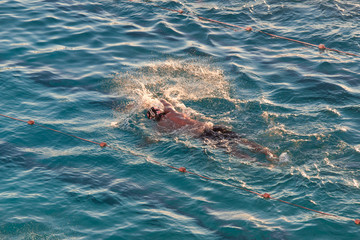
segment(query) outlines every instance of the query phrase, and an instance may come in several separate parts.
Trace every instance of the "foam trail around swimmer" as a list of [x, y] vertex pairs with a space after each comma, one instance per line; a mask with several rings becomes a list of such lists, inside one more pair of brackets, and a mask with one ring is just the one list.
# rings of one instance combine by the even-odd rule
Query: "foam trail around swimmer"
[[128, 119], [141, 113], [146, 109], [152, 106], [162, 109], [162, 105], [159, 100], [163, 98], [168, 100], [178, 109], [191, 116], [195, 116], [204, 120], [209, 120], [208, 118], [192, 108], [185, 105], [184, 101], [201, 101], [202, 99], [211, 98], [230, 99], [229, 92], [230, 87], [225, 78], [222, 70], [203, 60], [177, 60], [169, 59], [169, 60], [154, 62], [129, 72], [116, 74], [113, 79], [113, 87], [112, 91], [121, 98], [125, 99], [126, 105], [116, 108], [120, 114], [115, 114], [119, 124], [112, 123], [112, 126], [124, 126], [128, 125]]

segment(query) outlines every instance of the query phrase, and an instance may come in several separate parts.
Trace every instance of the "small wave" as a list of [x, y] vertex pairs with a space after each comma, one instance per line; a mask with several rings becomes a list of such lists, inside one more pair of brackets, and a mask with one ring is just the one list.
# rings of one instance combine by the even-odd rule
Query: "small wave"
[[340, 112], [335, 109], [336, 108], [332, 108], [328, 106], [326, 107], [326, 111], [328, 111], [338, 116], [341, 116]]

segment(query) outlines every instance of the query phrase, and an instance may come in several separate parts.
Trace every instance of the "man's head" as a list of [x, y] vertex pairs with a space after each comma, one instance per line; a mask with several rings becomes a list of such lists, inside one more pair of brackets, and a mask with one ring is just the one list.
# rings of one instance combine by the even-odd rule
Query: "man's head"
[[157, 121], [159, 121], [161, 118], [162, 114], [160, 112], [162, 111], [156, 108], [152, 107], [147, 111], [146, 115], [148, 119], [153, 119]]

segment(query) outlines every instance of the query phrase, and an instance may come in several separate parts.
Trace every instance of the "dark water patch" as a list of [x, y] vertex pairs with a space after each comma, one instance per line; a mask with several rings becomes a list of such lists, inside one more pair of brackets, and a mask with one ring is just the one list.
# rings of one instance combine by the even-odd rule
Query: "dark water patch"
[[313, 87], [305, 87], [304, 91], [313, 93], [314, 94], [318, 95], [318, 97], [311, 97], [312, 99], [317, 101], [322, 102], [329, 104], [340, 105], [347, 104], [352, 102], [356, 102], [356, 98], [350, 93], [348, 92], [340, 86], [336, 84], [335, 84], [323, 82], [317, 84]]
[[272, 100], [276, 100], [276, 102], [281, 103], [304, 103], [301, 99], [297, 100], [296, 97], [298, 94], [298, 92], [294, 89], [283, 88], [279, 88], [272, 92], [271, 96]]
[[[103, 78], [95, 75], [86, 77], [80, 75], [80, 78], [76, 78], [74, 75], [73, 78], [66, 78], [72, 75], [68, 73], [61, 73], [61, 71], [55, 70], [49, 71], [40, 69], [38, 70], [34, 70], [28, 74], [29, 78], [35, 82], [44, 86], [47, 87], [56, 89], [55, 92], [63, 92], [64, 95], [78, 93], [82, 91], [107, 92], [106, 89], [102, 89], [100, 86], [99, 79]], [[91, 98], [87, 99], [91, 101]]]
[[134, 40], [140, 38], [143, 40], [144, 39], [154, 39], [155, 37], [156, 36], [148, 32], [144, 32], [139, 30], [140, 31], [131, 30], [126, 32], [126, 35], [134, 39]]
[[303, 86], [296, 88], [291, 89], [289, 88], [282, 88], [275, 90], [272, 94], [272, 100], [277, 102], [299, 104], [326, 104], [338, 106], [349, 103], [356, 102], [357, 98], [339, 85], [327, 82], [324, 82], [315, 78], [304, 78], [298, 81]]
[[[64, 36], [56, 39], [52, 39], [51, 43], [55, 44], [64, 45], [69, 47], [84, 46], [84, 44], [80, 44], [83, 43], [88, 43], [88, 41], [89, 41], [96, 37], [96, 33], [91, 31], [88, 30], [90, 29], [85, 29], [80, 32], [75, 33], [68, 36]], [[86, 47], [87, 44], [85, 44], [85, 45]]]
[[235, 107], [235, 104], [229, 101], [229, 100], [217, 98], [204, 98], [197, 102], [197, 104], [199, 104], [207, 106], [213, 106], [210, 108], [208, 108], [206, 113], [211, 115], [215, 115], [225, 113], [223, 112], [233, 111]]
[[[245, 72], [240, 72], [236, 77], [235, 81], [236, 83], [239, 87], [237, 91], [238, 91], [241, 93], [243, 90], [248, 93], [250, 89], [251, 94], [253, 96], [254, 92], [255, 92], [255, 90], [259, 90], [260, 87], [258, 81], [251, 76], [252, 75]], [[241, 99], [242, 98], [246, 98], [244, 96], [240, 94]], [[235, 93], [233, 94], [236, 94], [236, 92], [234, 91]], [[253, 93], [251, 91], [254, 91]], [[255, 93], [256, 94], [258, 94], [259, 93]]]
[[218, 48], [220, 49], [218, 50], [223, 51], [224, 58], [225, 57], [229, 57], [227, 56], [229, 55], [224, 53], [235, 54], [240, 55], [239, 52], [247, 51], [243, 49], [241, 45], [239, 45], [239, 42], [242, 42], [242, 37], [246, 38], [246, 35], [237, 37], [233, 36], [232, 32], [222, 31], [224, 30], [218, 29], [215, 30], [208, 33], [207, 37], [211, 42], [212, 43], [207, 45], [212, 46]]
[[212, 57], [212, 55], [207, 53], [205, 50], [198, 47], [189, 47], [183, 50], [183, 52], [184, 52], [190, 55], [190, 56], [197, 57]]
[[40, 163], [36, 160], [36, 155], [22, 151], [19, 147], [13, 144], [5, 142], [1, 142], [3, 143], [0, 143], [0, 152], [2, 153], [0, 157], [0, 161], [2, 164], [2, 168], [11, 168], [18, 169], [19, 166], [25, 169], [26, 170], [30, 170], [36, 168], [46, 168], [46, 165], [44, 165]]
[[[310, 49], [306, 48], [300, 48], [300, 51], [296, 51], [292, 50], [290, 51], [287, 49], [282, 48], [281, 50], [277, 51], [268, 51], [270, 56], [266, 56], [262, 53], [258, 55], [263, 57], [256, 56], [255, 59], [258, 64], [258, 68], [261, 72], [266, 74], [269, 72], [276, 72], [280, 69], [289, 69], [297, 72], [302, 75], [312, 73], [314, 68], [314, 64], [307, 55], [307, 53], [310, 53]], [[287, 79], [291, 80], [292, 78]]]
[[65, 181], [73, 184], [77, 184], [86, 186], [90, 186], [93, 188], [108, 186], [110, 184], [111, 180], [107, 174], [103, 174], [88, 172], [87, 169], [73, 169], [65, 167], [61, 170], [62, 174], [58, 177], [63, 181]]
[[24, 21], [16, 27], [21, 28], [25, 28], [28, 30], [33, 32], [35, 29], [35, 31], [39, 28], [46, 28], [52, 25], [57, 25], [63, 22], [63, 21], [57, 18], [52, 16], [50, 16], [46, 17], [37, 19], [33, 19], [26, 21]]
[[78, 16], [86, 16], [86, 12], [88, 14], [99, 14], [103, 13], [103, 9], [102, 5], [98, 4], [95, 2], [94, 2], [91, 4], [87, 4], [79, 3], [76, 1], [70, 1], [67, 3], [66, 1], [58, 5], [57, 6], [58, 9], [65, 12], [77, 13], [79, 15], [72, 16], [76, 18]]
[[[95, 204], [106, 204], [111, 206], [116, 205], [121, 205], [121, 201], [115, 196], [111, 196], [113, 195], [109, 193], [101, 193], [91, 194], [87, 193], [86, 189], [83, 189], [84, 193], [80, 192], [67, 192], [68, 196], [74, 200], [75, 201], [79, 203], [89, 202], [89, 201]], [[96, 191], [96, 189], [92, 189], [92, 191]]]
[[50, 71], [39, 71], [41, 72], [37, 72], [30, 74], [30, 79], [31, 79], [48, 87], [57, 87], [66, 85], [68, 85], [63, 83], [68, 81], [64, 79], [60, 79], [58, 75]]
[[265, 7], [263, 8], [267, 7], [269, 11], [265, 12], [261, 15], [260, 15], [263, 20], [271, 22], [281, 22], [286, 23], [299, 21], [299, 19], [301, 19], [303, 13], [302, 9], [298, 9], [296, 4], [293, 4], [287, 5], [282, 2], [282, 3], [275, 2], [271, 3], [271, 1], [268, 6], [263, 6]]
[[22, 10], [26, 9], [26, 6], [21, 3], [21, 2], [14, 0], [12, 1], [6, 1], [6, 4], [3, 4], [3, 5], [0, 10], [0, 11], [1, 14], [6, 13], [10, 13], [8, 12]]
[[[332, 81], [337, 82], [343, 84], [345, 84], [350, 87], [350, 91], [353, 92], [360, 93], [360, 91], [356, 89], [359, 87], [360, 83], [360, 81], [357, 79], [360, 79], [360, 75], [358, 74], [348, 74], [350, 75], [345, 74], [341, 75], [341, 71], [340, 74], [328, 78], [332, 80]], [[346, 90], [349, 91], [349, 89]]]
[[339, 167], [347, 168], [348, 170], [352, 170], [359, 171], [360, 167], [359, 161], [355, 161], [354, 159], [355, 156], [359, 156], [360, 155], [359, 153], [355, 155], [350, 157], [345, 163], [340, 165]]
[[160, 22], [156, 24], [155, 24], [152, 31], [153, 32], [157, 35], [163, 35], [167, 37], [173, 37], [175, 39], [182, 36], [182, 34], [176, 31], [177, 30], [173, 28], [164, 22]]
[[[128, 103], [129, 102], [122, 104], [120, 103], [118, 97], [110, 97], [106, 96], [105, 99], [99, 99], [95, 101], [89, 101], [90, 106], [91, 105], [108, 108], [109, 109], [113, 109], [117, 108], [119, 109], [123, 108], [120, 106], [126, 107]], [[90, 100], [90, 99], [91, 98], [87, 99]]]
[[320, 63], [317, 67], [316, 70], [319, 72], [330, 75], [335, 74], [337, 74], [339, 71], [339, 69], [336, 69], [335, 65], [328, 62], [324, 62]]
[[346, 105], [342, 107], [339, 108], [341, 109], [341, 113], [345, 114], [348, 116], [346, 117], [354, 118], [354, 119], [359, 117], [360, 115], [360, 106], [356, 105]]

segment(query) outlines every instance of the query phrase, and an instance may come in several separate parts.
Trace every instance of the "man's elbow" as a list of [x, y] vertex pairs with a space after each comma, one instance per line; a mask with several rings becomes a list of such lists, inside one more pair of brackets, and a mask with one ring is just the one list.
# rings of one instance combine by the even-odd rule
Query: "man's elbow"
[[169, 105], [169, 104], [165, 99], [161, 99], [160, 101], [165, 107], [165, 105]]

